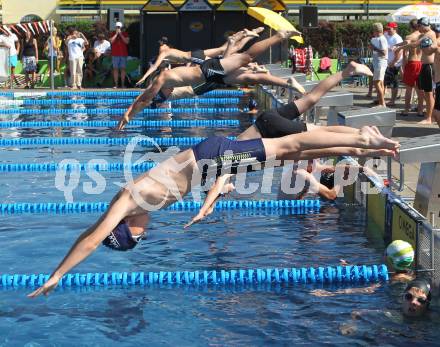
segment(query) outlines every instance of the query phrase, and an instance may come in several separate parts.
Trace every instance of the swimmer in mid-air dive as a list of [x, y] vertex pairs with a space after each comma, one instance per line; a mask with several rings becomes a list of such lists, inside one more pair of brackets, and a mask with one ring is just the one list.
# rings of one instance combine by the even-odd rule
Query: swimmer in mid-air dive
[[[319, 126], [298, 120], [299, 116], [314, 107], [319, 100], [329, 91], [340, 83], [344, 79], [354, 75], [373, 76], [372, 72], [366, 65], [350, 62], [343, 71], [331, 75], [317, 85], [306, 95], [301, 98], [279, 108], [261, 112], [253, 125], [237, 137], [237, 140], [246, 140], [262, 138], [276, 138], [308, 131], [315, 131], [320, 130], [319, 134], [332, 133], [341, 133], [356, 134], [360, 131], [354, 128], [343, 126]], [[307, 170], [303, 169], [296, 169], [294, 173], [302, 177], [311, 187], [312, 183], [316, 187], [315, 191], [322, 197], [333, 200], [336, 199], [339, 190], [342, 186], [335, 185], [334, 174], [337, 168], [314, 163], [314, 166], [308, 165]], [[225, 188], [229, 191], [234, 188], [228, 181], [232, 175], [223, 175], [217, 179], [215, 183], [208, 193], [204, 203], [199, 212], [187, 226], [199, 221], [211, 213], [219, 194]], [[337, 153], [350, 153], [350, 155], [359, 157], [371, 155], [371, 152], [358, 148], [339, 148], [334, 150], [334, 155], [343, 155]], [[322, 172], [320, 181], [317, 181], [311, 170]], [[364, 170], [360, 166], [357, 170]]]
[[[221, 137], [210, 137], [191, 148], [182, 151], [161, 162], [129, 184], [114, 197], [108, 209], [95, 224], [80, 235], [68, 253], [51, 275], [45, 284], [31, 293], [28, 297], [34, 297], [48, 293], [56, 287], [62, 276], [93, 253], [101, 243], [118, 250], [127, 250], [135, 247], [145, 231], [149, 212], [163, 208], [181, 199], [193, 189], [199, 186], [209, 173], [217, 173], [220, 167], [225, 167], [224, 156], [243, 159], [247, 168], [251, 162], [253, 170], [261, 170], [267, 159], [274, 159], [279, 161], [281, 165], [288, 161], [306, 160], [338, 154], [351, 154], [351, 148], [370, 150], [372, 155], [393, 156], [399, 147], [398, 143], [383, 136], [371, 127], [365, 127], [355, 133], [335, 133], [319, 130], [270, 139], [254, 139], [242, 141], [236, 141]], [[233, 162], [232, 168], [238, 162]]]
[[143, 93], [136, 98], [134, 102], [128, 109], [123, 116], [118, 125], [118, 130], [122, 130], [132, 117], [151, 104], [152, 100], [159, 92], [163, 88], [171, 88], [192, 85], [198, 85], [206, 83], [225, 84], [225, 78], [253, 61], [259, 55], [271, 46], [279, 43], [289, 38], [294, 35], [299, 35], [300, 33], [296, 31], [278, 31], [277, 34], [253, 44], [249, 49], [242, 53], [233, 54], [221, 59], [217, 58], [209, 59], [205, 61], [200, 65], [191, 67], [179, 67], [169, 70], [162, 71], [146, 89]]
[[237, 52], [245, 46], [248, 42], [254, 38], [259, 37], [259, 35], [264, 29], [263, 27], [259, 27], [252, 30], [245, 29], [230, 36], [224, 44], [220, 47], [202, 50], [201, 49], [190, 51], [182, 51], [168, 46], [168, 44], [161, 44], [159, 53], [154, 63], [149, 68], [142, 78], [135, 85], [140, 85], [155, 71], [160, 67], [162, 62], [165, 61], [172, 63], [190, 63], [201, 64], [207, 59], [214, 58], [220, 56], [224, 57]]

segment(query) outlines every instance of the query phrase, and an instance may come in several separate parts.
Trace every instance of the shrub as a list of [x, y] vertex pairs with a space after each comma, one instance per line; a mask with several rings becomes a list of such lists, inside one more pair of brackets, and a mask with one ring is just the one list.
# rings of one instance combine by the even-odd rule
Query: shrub
[[[299, 29], [304, 31], [304, 33], [306, 44], [310, 44], [314, 50], [318, 52], [319, 56], [329, 55], [333, 58], [337, 58], [337, 54], [342, 47], [347, 48], [361, 48], [362, 46], [366, 49], [372, 36], [371, 28], [373, 23], [378, 22], [382, 22], [385, 28], [387, 22], [378, 20], [360, 21], [354, 21], [336, 22], [320, 21], [317, 29]], [[399, 27], [398, 32], [400, 36], [404, 37], [410, 33], [408, 25], [400, 24]]]

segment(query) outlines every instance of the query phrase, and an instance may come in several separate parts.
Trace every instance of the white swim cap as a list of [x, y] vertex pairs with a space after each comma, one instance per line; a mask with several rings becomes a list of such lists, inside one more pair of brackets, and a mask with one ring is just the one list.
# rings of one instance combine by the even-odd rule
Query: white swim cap
[[385, 251], [385, 255], [388, 260], [393, 266], [397, 270], [402, 270], [409, 269], [412, 264], [414, 260], [414, 251], [412, 246], [408, 242], [400, 240], [396, 240], [389, 244]]

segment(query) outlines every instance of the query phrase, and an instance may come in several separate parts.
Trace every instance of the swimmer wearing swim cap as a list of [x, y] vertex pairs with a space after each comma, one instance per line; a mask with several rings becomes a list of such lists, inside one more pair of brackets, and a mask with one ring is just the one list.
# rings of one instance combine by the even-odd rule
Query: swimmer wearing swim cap
[[386, 262], [390, 272], [394, 272], [391, 277], [391, 281], [402, 282], [407, 282], [412, 280], [416, 277], [412, 267], [414, 259], [414, 250], [412, 246], [408, 242], [401, 240], [396, 240], [389, 244], [385, 251], [384, 256]]
[[402, 310], [404, 315], [408, 317], [419, 317], [425, 314], [428, 310], [431, 300], [431, 287], [428, 281], [421, 279], [417, 279], [408, 283], [408, 284], [403, 294]]

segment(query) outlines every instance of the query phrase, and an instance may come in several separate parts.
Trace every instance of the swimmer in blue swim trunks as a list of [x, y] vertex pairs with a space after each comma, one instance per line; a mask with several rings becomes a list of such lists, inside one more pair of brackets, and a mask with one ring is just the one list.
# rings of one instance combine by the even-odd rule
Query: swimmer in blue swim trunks
[[136, 246], [140, 238], [144, 235], [149, 212], [163, 208], [181, 199], [193, 189], [200, 186], [204, 174], [210, 170], [215, 172], [224, 160], [231, 162], [233, 168], [236, 160], [243, 161], [247, 164], [254, 163], [255, 169], [260, 169], [267, 158], [274, 158], [282, 163], [287, 160], [306, 160], [338, 154], [352, 154], [352, 148], [364, 149], [375, 155], [393, 156], [400, 145], [396, 142], [384, 137], [373, 128], [365, 127], [355, 133], [334, 133], [316, 130], [272, 139], [254, 139], [242, 141], [233, 141], [223, 137], [210, 137], [193, 147], [173, 155], [139, 177], [120, 191], [113, 199], [108, 209], [97, 222], [79, 236], [68, 253], [51, 275], [47, 282], [41, 287], [29, 294], [29, 297], [36, 297], [42, 294], [46, 295], [56, 287], [62, 276], [93, 253], [101, 243], [113, 249], [124, 251]]
[[201, 65], [189, 67], [178, 67], [174, 69], [162, 71], [158, 77], [153, 82], [142, 94], [138, 96], [134, 102], [128, 109], [123, 116], [118, 125], [118, 130], [122, 130], [132, 117], [149, 105], [162, 88], [171, 88], [192, 85], [199, 85], [205, 83], [225, 84], [225, 77], [252, 62], [256, 57], [265, 51], [271, 46], [279, 43], [294, 35], [301, 34], [296, 31], [278, 31], [275, 35], [254, 44], [245, 52], [231, 55], [225, 58], [216, 58], [205, 60]]

